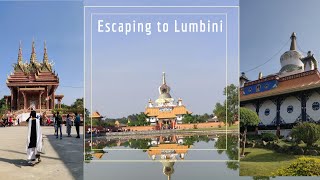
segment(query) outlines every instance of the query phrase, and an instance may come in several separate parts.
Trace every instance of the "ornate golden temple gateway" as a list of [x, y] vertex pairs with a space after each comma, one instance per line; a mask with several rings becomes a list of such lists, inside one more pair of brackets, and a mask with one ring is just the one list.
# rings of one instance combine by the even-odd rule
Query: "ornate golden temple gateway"
[[11, 111], [22, 110], [26, 110], [32, 107], [36, 109], [42, 109], [47, 110], [55, 108], [55, 99], [59, 100], [58, 101], [58, 106], [61, 107], [61, 101], [64, 96], [62, 95], [56, 95], [55, 92], [59, 85], [59, 79], [58, 75], [53, 70], [53, 63], [49, 61], [47, 52], [46, 43], [44, 43], [44, 50], [43, 61], [42, 63], [37, 60], [34, 40], [32, 43], [32, 50], [29, 64], [28, 62], [24, 63], [22, 55], [21, 41], [20, 43], [17, 63], [14, 64], [14, 70], [7, 78], [6, 83], [11, 92], [11, 95], [5, 96], [7, 106], [8, 106]]

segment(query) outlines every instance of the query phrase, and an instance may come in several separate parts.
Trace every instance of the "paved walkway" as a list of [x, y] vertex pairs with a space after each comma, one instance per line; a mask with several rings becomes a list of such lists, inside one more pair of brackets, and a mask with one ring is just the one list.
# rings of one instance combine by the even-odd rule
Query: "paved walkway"
[[[37, 180], [43, 179], [47, 180], [56, 179], [70, 180], [72, 179], [83, 180], [83, 138], [77, 139], [75, 133], [75, 127], [72, 127], [72, 137], [66, 137], [66, 128], [64, 125], [62, 130], [63, 134], [63, 140], [57, 139], [53, 136], [54, 131], [53, 127], [42, 127], [42, 132], [44, 136], [44, 142], [46, 153], [41, 155], [42, 162], [32, 167], [26, 165], [26, 142], [27, 128], [25, 125], [20, 127], [12, 127], [0, 128], [0, 179], [8, 179], [12, 180], [29, 179]], [[82, 132], [82, 127], [79, 131]]]

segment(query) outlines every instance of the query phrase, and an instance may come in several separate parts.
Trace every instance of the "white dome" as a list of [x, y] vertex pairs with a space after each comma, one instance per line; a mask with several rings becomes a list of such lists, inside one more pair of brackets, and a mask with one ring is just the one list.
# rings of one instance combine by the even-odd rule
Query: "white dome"
[[280, 57], [281, 69], [279, 73], [282, 74], [291, 74], [300, 73], [304, 71], [304, 65], [302, 61], [300, 60], [304, 57], [303, 56], [300, 52], [296, 50], [296, 37], [294, 32], [291, 36], [291, 46], [289, 51], [287, 51]]

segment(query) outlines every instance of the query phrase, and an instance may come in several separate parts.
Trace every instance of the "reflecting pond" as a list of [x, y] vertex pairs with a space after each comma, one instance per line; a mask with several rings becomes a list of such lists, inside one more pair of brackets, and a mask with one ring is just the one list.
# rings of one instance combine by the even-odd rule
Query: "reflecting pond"
[[[115, 179], [119, 180], [138, 179], [167, 180], [165, 179], [178, 180], [211, 179], [260, 179], [262, 178], [244, 177], [239, 177], [239, 161], [238, 163], [239, 151], [238, 146], [239, 138], [238, 134], [222, 134], [192, 135], [173, 134], [169, 135], [126, 137], [96, 137], [91, 140], [86, 139], [85, 148], [86, 151], [85, 156], [86, 162], [84, 165], [84, 179]], [[298, 177], [293, 179], [318, 179], [316, 178], [306, 178]], [[287, 177], [281, 178], [269, 178], [272, 179], [290, 179]]]
[[86, 157], [87, 163], [84, 164], [85, 178], [94, 177], [95, 179], [102, 178], [107, 179], [115, 178], [119, 180], [124, 179], [133, 178], [150, 179], [179, 179], [190, 180], [199, 177], [199, 173], [204, 179], [208, 179], [214, 176], [220, 179], [225, 178], [226, 173], [231, 178], [238, 177], [238, 171], [239, 167], [238, 158], [238, 134], [220, 135], [222, 134], [210, 134], [197, 136], [193, 135], [172, 134], [170, 135], [146, 136], [132, 137], [119, 137], [115, 138], [105, 137], [98, 137], [91, 140], [93, 141], [86, 140]]

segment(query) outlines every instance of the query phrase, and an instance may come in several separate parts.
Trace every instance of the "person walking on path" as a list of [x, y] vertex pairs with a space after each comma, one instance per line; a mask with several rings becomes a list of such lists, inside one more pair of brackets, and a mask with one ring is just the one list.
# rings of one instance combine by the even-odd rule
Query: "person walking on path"
[[71, 130], [72, 122], [71, 118], [69, 114], [67, 114], [66, 125], [67, 129], [66, 127], [67, 131], [68, 137], [71, 137]]
[[58, 111], [57, 114], [55, 118], [57, 127], [56, 132], [56, 139], [58, 139], [58, 138], [59, 128], [60, 130], [60, 139], [62, 139], [62, 118], [60, 114], [59, 113]]
[[54, 135], [56, 135], [57, 129], [56, 116], [56, 115], [54, 112], [52, 119], [52, 120], [54, 124], [54, 132], [55, 130]]
[[36, 118], [36, 111], [32, 110], [34, 109], [32, 107], [31, 110], [30, 116], [27, 120], [28, 124], [27, 146], [26, 145], [27, 155], [27, 160], [29, 165], [34, 165], [36, 160], [37, 158], [39, 163], [40, 161], [40, 154], [42, 151], [42, 136], [40, 123], [40, 119], [38, 118]]
[[75, 117], [76, 116], [74, 121], [75, 123], [76, 130], [77, 134], [77, 137], [75, 138], [80, 138], [79, 130], [80, 122], [80, 115], [77, 113], [75, 113]]

